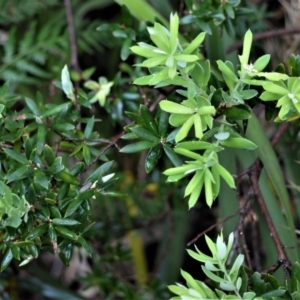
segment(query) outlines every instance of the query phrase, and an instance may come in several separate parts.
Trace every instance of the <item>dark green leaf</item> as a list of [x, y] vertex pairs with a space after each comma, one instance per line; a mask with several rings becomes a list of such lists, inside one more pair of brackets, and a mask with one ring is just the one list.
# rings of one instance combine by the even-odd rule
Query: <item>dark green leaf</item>
[[263, 299], [273, 299], [273, 297], [279, 297], [285, 294], [286, 292], [286, 290], [280, 289], [278, 290], [276, 290], [265, 293], [259, 296]]
[[216, 108], [220, 107], [219, 106], [223, 101], [222, 89], [217, 89], [213, 94], [211, 100], [211, 104]]
[[84, 137], [86, 138], [90, 138], [90, 136], [93, 130], [94, 126], [94, 116], [92, 116], [89, 120], [87, 124], [86, 125], [84, 132]]
[[54, 177], [62, 180], [63, 182], [68, 183], [74, 185], [79, 185], [79, 180], [75, 177], [69, 173], [63, 170], [59, 172], [54, 175]]
[[125, 140], [127, 140], [138, 139], [139, 137], [135, 134], [132, 132], [124, 134], [121, 138]]
[[236, 106], [224, 109], [224, 115], [228, 118], [235, 120], [242, 120], [249, 119], [251, 116], [251, 110], [248, 106], [244, 105], [238, 105], [240, 106]]
[[297, 286], [299, 281], [300, 283], [300, 266], [298, 262], [296, 262], [292, 265], [292, 269], [291, 284], [291, 289], [292, 287], [291, 291], [293, 292], [297, 291]]
[[148, 153], [145, 161], [145, 165], [146, 173], [150, 173], [154, 168], [156, 165], [161, 155], [162, 151], [162, 146], [160, 145], [158, 145], [153, 148], [150, 149]]
[[51, 217], [58, 218], [62, 217], [61, 216], [60, 210], [59, 210], [57, 206], [53, 205], [50, 205], [49, 208], [51, 215]]
[[51, 175], [53, 175], [58, 173], [64, 169], [64, 165], [62, 163], [62, 158], [60, 157], [56, 157], [52, 165], [48, 168], [47, 167], [47, 172]]
[[12, 172], [13, 173], [9, 173], [4, 177], [7, 181], [7, 183], [13, 182], [14, 181], [23, 179], [27, 177], [32, 173], [33, 173], [33, 170], [26, 165], [25, 165]]
[[32, 230], [30, 234], [25, 238], [28, 240], [34, 240], [38, 237], [39, 237], [45, 233], [48, 229], [48, 225], [46, 224], [42, 224], [44, 225], [41, 225]]
[[132, 132], [144, 140], [151, 141], [149, 142], [159, 143], [159, 137], [151, 132], [144, 128], [139, 126], [135, 126], [130, 129]]
[[22, 164], [28, 164], [28, 161], [25, 156], [20, 153], [17, 152], [11, 149], [7, 148], [3, 148], [3, 151], [11, 158], [16, 161], [20, 162]]
[[177, 167], [182, 165], [183, 163], [183, 162], [178, 154], [174, 152], [174, 150], [168, 145], [167, 144], [163, 145], [163, 147], [164, 151], [173, 164], [173, 165]]
[[131, 53], [130, 48], [132, 42], [131, 39], [128, 38], [123, 42], [120, 54], [122, 60], [125, 61], [128, 57], [130, 54]]
[[85, 183], [92, 182], [94, 182], [98, 180], [99, 176], [101, 176], [107, 172], [111, 167], [113, 163], [113, 161], [108, 161], [95, 170], [85, 181]]
[[159, 136], [162, 138], [166, 136], [169, 125], [169, 121], [168, 123], [169, 117], [170, 116], [167, 112], [160, 110], [159, 121], [158, 126]]
[[14, 258], [18, 260], [20, 260], [20, 250], [18, 246], [14, 244], [11, 244], [11, 248], [10, 248], [12, 252]]
[[81, 236], [79, 236], [78, 239], [78, 241], [86, 251], [90, 257], [91, 255], [92, 257], [92, 249], [91, 247], [85, 239]]
[[67, 226], [73, 226], [79, 224], [80, 224], [77, 220], [64, 218], [55, 218], [52, 220], [52, 224], [56, 225]]
[[27, 138], [25, 141], [25, 148], [26, 158], [29, 159], [30, 159], [30, 156], [33, 150], [32, 143], [30, 138]]
[[37, 140], [36, 147], [37, 153], [42, 153], [45, 142], [47, 131], [46, 127], [44, 125], [40, 125], [39, 127], [38, 125]]
[[34, 177], [34, 183], [39, 185], [41, 187], [45, 189], [48, 189], [49, 181], [44, 172], [43, 171], [38, 169], [39, 170], [36, 170], [34, 174], [35, 174]]
[[82, 149], [83, 151], [82, 150], [83, 157], [87, 165], [91, 164], [90, 163], [91, 157], [90, 151], [88, 146], [84, 145]]
[[41, 210], [46, 219], [49, 219], [50, 215], [50, 211], [48, 207], [49, 206], [43, 206], [42, 205]]
[[62, 132], [73, 130], [75, 129], [75, 126], [73, 124], [69, 123], [65, 123], [55, 122], [57, 123], [53, 124], [53, 128], [57, 131]]
[[53, 226], [52, 225], [51, 223], [49, 226], [48, 232], [50, 239], [52, 242], [57, 240], [57, 235], [55, 230]]
[[65, 112], [70, 108], [71, 104], [72, 103], [64, 103], [59, 105], [55, 105], [50, 109], [49, 109], [44, 113], [42, 115], [43, 119], [44, 118], [59, 114], [63, 112]]
[[65, 227], [53, 224], [55, 229], [61, 236], [71, 240], [78, 240], [78, 237], [76, 233], [72, 231]]
[[76, 198], [74, 199], [69, 203], [64, 216], [67, 217], [71, 215], [75, 212], [85, 199]]
[[153, 142], [145, 141], [140, 141], [142, 142], [133, 143], [126, 146], [122, 148], [121, 148], [120, 152], [127, 153], [131, 153], [143, 151], [151, 148], [155, 146], [156, 146], [157, 143]]
[[13, 254], [10, 248], [9, 248], [5, 254], [1, 263], [1, 267], [0, 270], [1, 272], [5, 270], [8, 266], [12, 260], [13, 258]]
[[49, 166], [50, 166], [54, 163], [55, 159], [56, 158], [53, 150], [50, 146], [46, 144], [44, 147], [43, 151], [43, 155], [48, 165]]
[[70, 188], [70, 184], [66, 183], [63, 183], [59, 189], [58, 191], [57, 198], [60, 201], [64, 199], [68, 193]]
[[146, 106], [142, 105], [140, 107], [140, 112], [142, 120], [143, 121], [141, 125], [145, 128], [147, 129], [156, 135], [158, 134], [158, 130], [157, 125], [154, 119], [153, 115]]
[[213, 33], [211, 31], [211, 29], [209, 25], [206, 21], [200, 20], [202, 19], [197, 18], [196, 21], [197, 24], [201, 30], [209, 34]]
[[37, 116], [41, 116], [42, 114], [42, 112], [38, 106], [33, 100], [29, 98], [25, 98], [25, 100], [27, 107], [31, 110], [33, 114]]
[[69, 266], [69, 263], [72, 257], [73, 249], [73, 244], [71, 243], [65, 244], [63, 248], [61, 245], [59, 255], [61, 259], [66, 266]]
[[80, 174], [83, 170], [85, 166], [86, 165], [82, 162], [79, 162], [75, 164], [70, 171], [70, 174], [74, 176], [76, 176]]
[[37, 258], [39, 253], [37, 248], [35, 244], [32, 244], [27, 246], [31, 255], [35, 258]]
[[251, 284], [254, 292], [258, 295], [260, 296], [260, 295], [264, 294], [266, 290], [265, 286], [265, 282], [261, 279], [261, 275], [257, 272], [255, 272], [251, 278], [250, 281]]

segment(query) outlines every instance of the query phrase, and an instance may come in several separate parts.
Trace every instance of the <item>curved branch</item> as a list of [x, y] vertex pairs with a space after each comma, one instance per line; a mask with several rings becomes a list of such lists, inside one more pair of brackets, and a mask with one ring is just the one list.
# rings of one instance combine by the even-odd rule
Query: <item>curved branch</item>
[[[280, 29], [272, 30], [268, 31], [257, 34], [253, 36], [253, 41], [257, 41], [273, 37], [275, 37], [283, 35], [300, 34], [300, 28], [298, 27], [294, 28]], [[243, 45], [243, 41], [240, 41], [228, 47], [226, 51], [227, 54], [242, 47]]]

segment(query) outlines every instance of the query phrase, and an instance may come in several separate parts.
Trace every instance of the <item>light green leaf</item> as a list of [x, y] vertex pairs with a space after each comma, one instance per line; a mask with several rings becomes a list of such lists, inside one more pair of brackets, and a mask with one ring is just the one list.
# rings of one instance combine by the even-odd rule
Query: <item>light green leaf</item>
[[259, 72], [261, 71], [266, 67], [270, 60], [270, 54], [266, 54], [262, 56], [257, 59], [253, 65], [254, 69], [258, 71]]
[[228, 76], [228, 78], [234, 82], [237, 82], [238, 78], [237, 77], [233, 72], [223, 61], [219, 60], [218, 59], [217, 63], [220, 70], [224, 74], [227, 76]]
[[251, 31], [249, 29], [244, 36], [243, 48], [243, 52], [241, 56], [239, 56], [239, 58], [241, 65], [242, 69], [243, 69], [245, 64], [247, 65], [248, 63], [251, 49], [253, 36]]
[[204, 171], [202, 170], [200, 170], [196, 172], [193, 177], [190, 181], [188, 185], [186, 187], [184, 197], [185, 197], [191, 194], [198, 185], [200, 185], [201, 182], [203, 177]]
[[67, 97], [73, 101], [75, 100], [75, 96], [73, 90], [73, 85], [70, 79], [70, 77], [67, 65], [66, 64], [62, 70], [61, 76], [62, 88]]
[[177, 134], [176, 133], [175, 141], [178, 142], [185, 138], [188, 134], [190, 130], [194, 123], [194, 115], [190, 116], [188, 120], [184, 123]]
[[226, 140], [222, 141], [221, 140], [221, 145], [234, 148], [239, 148], [249, 150], [255, 150], [257, 147], [254, 143], [247, 139], [243, 138], [237, 138], [233, 137], [232, 139], [231, 137]]
[[223, 166], [219, 164], [215, 164], [214, 167], [215, 169], [226, 182], [231, 188], [235, 188], [235, 184], [234, 180], [232, 176]]
[[169, 113], [182, 114], [191, 114], [194, 112], [193, 109], [190, 108], [181, 104], [176, 103], [171, 101], [166, 100], [162, 100], [160, 103], [160, 108], [165, 111]]
[[259, 77], [264, 77], [269, 80], [275, 81], [286, 80], [290, 77], [289, 76], [285, 74], [273, 72], [263, 73], [264, 72], [261, 72], [254, 74]]
[[220, 132], [214, 135], [214, 136], [217, 140], [222, 141], [223, 141], [229, 138], [230, 134], [229, 132]]
[[204, 40], [206, 34], [205, 32], [201, 32], [193, 41], [189, 43], [188, 47], [186, 47], [182, 53], [185, 54], [190, 54], [196, 50], [201, 45]]
[[178, 38], [179, 18], [177, 14], [175, 12], [174, 16], [173, 14], [171, 14], [170, 19], [170, 51], [172, 54], [176, 52], [177, 48]]

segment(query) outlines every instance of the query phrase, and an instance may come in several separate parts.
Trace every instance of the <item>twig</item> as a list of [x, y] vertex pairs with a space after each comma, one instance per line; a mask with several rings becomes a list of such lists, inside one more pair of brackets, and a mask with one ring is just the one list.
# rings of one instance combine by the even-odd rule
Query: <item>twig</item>
[[280, 139], [287, 129], [289, 125], [287, 122], [283, 122], [285, 123], [281, 123], [281, 124], [278, 128], [271, 141], [272, 146], [274, 146], [278, 143]]
[[[273, 37], [284, 35], [299, 34], [300, 32], [300, 28], [298, 27], [295, 28], [279, 29], [263, 32], [259, 34], [254, 35], [253, 37], [253, 41], [257, 41], [262, 40]], [[243, 41], [240, 41], [232, 45], [227, 48], [226, 53], [230, 53], [235, 50], [242, 47], [243, 45]]]
[[[288, 123], [286, 122], [281, 124], [272, 138], [271, 141], [272, 146], [275, 147], [279, 141], [282, 136], [288, 128]], [[260, 165], [259, 167], [261, 171], [262, 165], [259, 159], [257, 159], [250, 167], [246, 169], [241, 172], [236, 176], [235, 177], [235, 181], [237, 182], [242, 179], [243, 176], [248, 175], [251, 173], [254, 166], [258, 168], [257, 164], [259, 163]]]
[[162, 100], [167, 98], [167, 94], [168, 95], [173, 92], [176, 88], [176, 86], [172, 86], [164, 91], [167, 93], [161, 93], [157, 98], [154, 103], [150, 106], [149, 110], [152, 112], [155, 110], [158, 105]]
[[226, 217], [212, 225], [205, 230], [198, 234], [195, 238], [188, 242], [187, 246], [189, 246], [194, 243], [200, 238], [208, 232], [212, 230], [219, 225], [236, 216], [240, 213], [240, 210], [237, 211], [231, 215]]
[[255, 194], [262, 213], [265, 218], [267, 225], [274, 242], [278, 255], [278, 262], [286, 268], [290, 266], [290, 263], [285, 253], [277, 232], [275, 228], [274, 224], [264, 200], [258, 183], [258, 179], [260, 171], [260, 166], [256, 163], [257, 167], [254, 166], [250, 175], [250, 178], [254, 192]]
[[137, 86], [139, 92], [143, 100], [145, 106], [148, 107], [148, 106], [150, 102], [145, 92], [144, 91], [144, 90], [141, 86]]
[[64, 0], [64, 4], [66, 12], [67, 23], [68, 25], [69, 35], [71, 47], [71, 65], [76, 71], [80, 72], [80, 67], [78, 61], [78, 52], [76, 40], [76, 36], [74, 22], [72, 10], [71, 1], [69, 0]]
[[113, 146], [116, 146], [114, 147], [118, 148], [117, 144], [116, 144], [120, 138], [124, 135], [124, 132], [122, 132], [118, 134], [118, 135], [111, 139], [111, 141], [108, 145], [104, 147], [100, 153], [94, 158], [90, 164], [86, 166], [80, 174], [81, 174], [87, 171], [92, 165], [96, 163], [99, 159], [107, 150]]

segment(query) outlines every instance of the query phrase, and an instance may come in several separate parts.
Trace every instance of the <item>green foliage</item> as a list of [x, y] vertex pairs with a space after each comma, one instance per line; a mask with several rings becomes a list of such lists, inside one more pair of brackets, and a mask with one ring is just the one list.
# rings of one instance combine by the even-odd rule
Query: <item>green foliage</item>
[[[174, 282], [182, 260], [190, 214], [185, 209], [202, 208], [203, 201], [210, 207], [240, 207], [240, 226], [247, 226], [244, 202], [252, 192], [266, 203], [266, 210], [273, 220], [275, 229], [283, 247], [290, 246], [293, 250], [286, 250], [288, 259], [296, 262], [299, 252], [294, 231], [296, 217], [292, 211], [281, 168], [296, 182], [299, 174], [294, 166], [298, 155], [298, 127], [289, 138], [291, 158], [281, 154], [281, 165], [269, 140], [271, 129], [266, 132], [255, 114], [257, 103], [265, 107], [267, 121], [296, 121], [300, 115], [300, 58], [291, 54], [286, 68], [282, 63], [273, 72], [267, 67], [272, 57], [266, 53], [257, 58], [252, 33], [264, 26], [264, 21], [255, 22], [256, 12], [264, 13], [266, 7], [254, 8], [244, 1], [202, 1], [186, 0], [183, 8], [168, 0], [164, 5], [150, 5], [146, 1], [116, 0], [123, 7], [113, 17], [114, 24], [88, 18], [105, 8], [110, 9], [113, 1], [72, 1], [72, 12], [59, 1], [0, 1], [2, 30], [0, 42], [0, 76], [3, 82], [0, 91], [0, 237], [1, 263], [0, 298], [9, 299], [7, 278], [20, 267], [31, 268], [44, 252], [56, 253], [67, 267], [72, 263], [73, 252], [82, 247], [83, 253], [93, 259], [93, 265], [82, 280], [87, 287], [96, 287], [99, 296], [106, 299], [169, 299], [166, 282]], [[221, 232], [215, 243], [206, 235], [205, 239], [211, 255], [204, 254], [200, 249], [188, 250], [189, 255], [202, 263], [201, 269], [206, 277], [205, 283], [182, 270], [181, 274], [187, 285], [178, 284], [169, 286], [170, 291], [177, 295], [174, 299], [300, 299], [299, 264], [293, 262], [291, 277], [284, 283], [271, 275], [252, 271], [244, 266], [244, 255], [234, 253], [246, 241], [236, 241], [238, 247], [234, 247], [234, 233], [229, 234], [227, 245]], [[39, 286], [41, 295], [55, 299], [77, 297], [51, 282], [45, 288], [42, 281], [20, 278], [20, 287]], [[153, 223], [163, 232], [159, 239], [152, 274], [147, 268], [143, 238], [152, 235]], [[256, 157], [260, 159], [264, 168], [256, 188], [253, 184], [253, 171], [245, 171], [251, 179], [243, 186], [238, 168], [247, 169]], [[244, 38], [242, 55], [234, 57], [225, 54], [224, 39]], [[258, 216], [263, 237], [270, 237], [263, 216]], [[94, 59], [99, 56], [107, 72], [100, 75]], [[240, 201], [234, 204], [234, 196], [226, 197], [225, 190], [236, 189]], [[277, 255], [275, 247], [263, 243], [271, 258]], [[133, 265], [131, 274], [122, 274], [123, 263]], [[181, 14], [171, 12], [169, 22], [163, 17], [170, 9]], [[66, 16], [66, 11], [72, 14], [74, 26]], [[66, 64], [72, 56], [70, 72]], [[223, 160], [229, 156], [233, 166]], [[70, 36], [75, 32], [76, 46]], [[93, 55], [92, 62], [85, 54]], [[182, 197], [188, 197], [188, 206]], [[160, 12], [152, 7], [162, 7]]]
[[[13, 258], [21, 261], [21, 266], [37, 257], [42, 249], [47, 248], [54, 253], [58, 252], [63, 262], [68, 265], [72, 255], [73, 246], [78, 245], [84, 247], [88, 254], [92, 256], [92, 250], [85, 238], [92, 228], [90, 198], [96, 199], [107, 192], [107, 188], [115, 174], [106, 174], [112, 166], [112, 162], [106, 162], [91, 172], [89, 176], [82, 182], [78, 179], [81, 173], [87, 171], [93, 164], [94, 159], [98, 160], [100, 151], [94, 148], [95, 143], [89, 143], [87, 139], [94, 139], [99, 136], [94, 130], [94, 118], [90, 119], [87, 123], [84, 131], [75, 130], [76, 124], [79, 120], [79, 114], [69, 112], [75, 108], [74, 102], [75, 98], [67, 67], [62, 70], [62, 87], [67, 97], [71, 100], [62, 104], [46, 104], [39, 93], [35, 101], [29, 98], [25, 98], [26, 107], [16, 115], [10, 108], [12, 104], [11, 98], [6, 96], [7, 85], [2, 87], [2, 114], [0, 132], [1, 130], [1, 155], [3, 159], [1, 166], [1, 215], [2, 239], [1, 248], [5, 255], [2, 262], [1, 271], [5, 269]], [[69, 167], [67, 162], [50, 147], [46, 143], [50, 131], [59, 135], [65, 142], [61, 141], [59, 145], [61, 151], [70, 151], [74, 163]]]
[[217, 238], [216, 244], [207, 236], [205, 236], [206, 242], [211, 252], [212, 256], [204, 254], [196, 248], [197, 252], [191, 250], [187, 250], [190, 256], [205, 264], [201, 266], [203, 271], [209, 280], [217, 284], [217, 287], [213, 290], [204, 282], [196, 280], [187, 272], [181, 270], [181, 276], [186, 280], [187, 287], [180, 284], [169, 286], [169, 289], [178, 296], [170, 298], [173, 300], [186, 299], [253, 299], [257, 300], [266, 299], [294, 299], [299, 299], [300, 285], [298, 280], [300, 267], [298, 262], [293, 264], [292, 273], [292, 288], [280, 286], [279, 282], [272, 276], [268, 274], [261, 274], [257, 272], [250, 274], [246, 270], [242, 265], [244, 261], [244, 255], [239, 254], [230, 268], [228, 267], [227, 262], [230, 253], [234, 242], [234, 237], [232, 232], [229, 236], [227, 246], [224, 242], [222, 233]]

